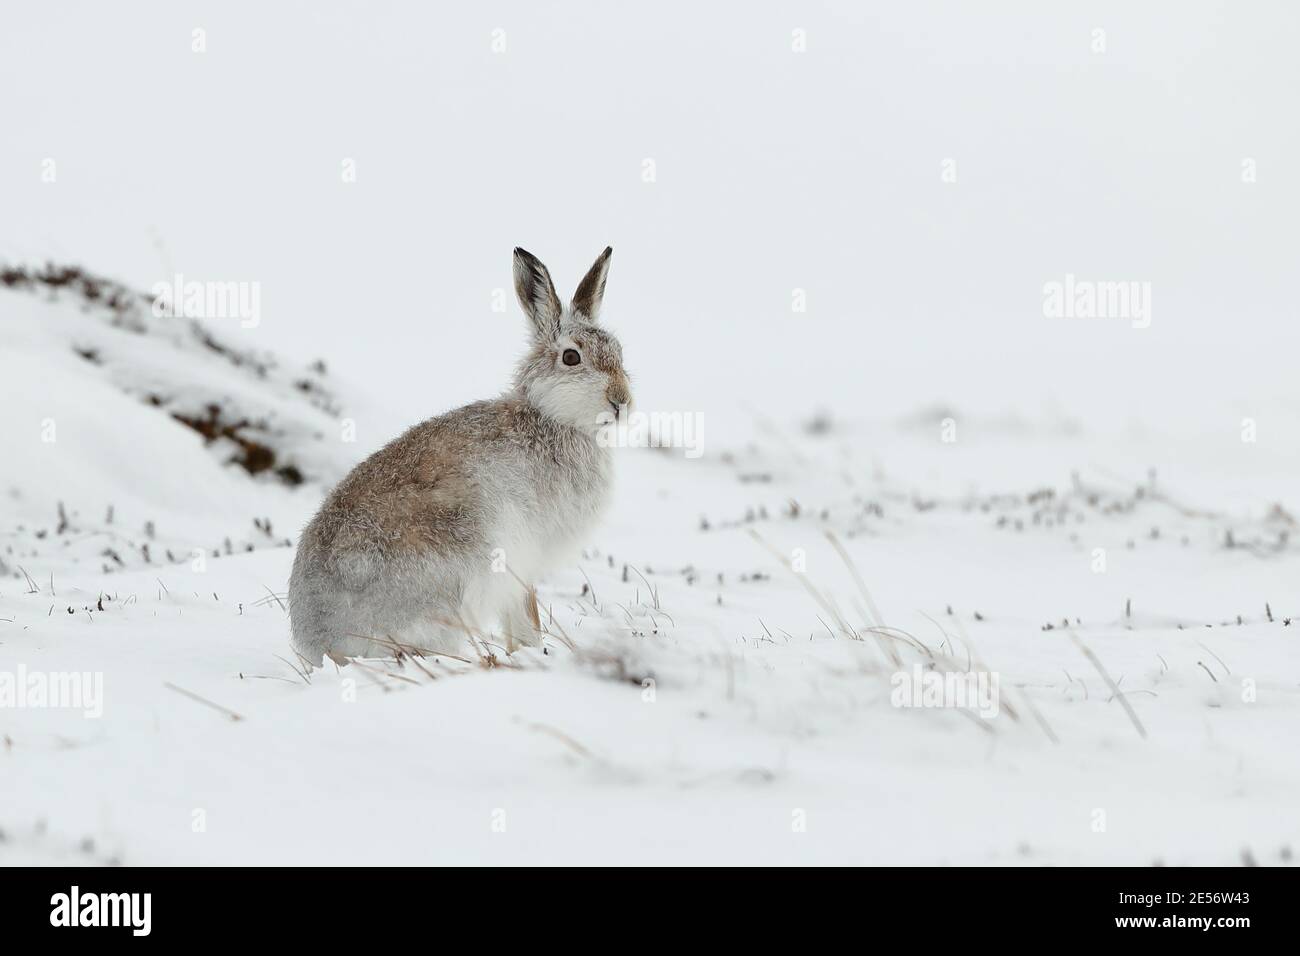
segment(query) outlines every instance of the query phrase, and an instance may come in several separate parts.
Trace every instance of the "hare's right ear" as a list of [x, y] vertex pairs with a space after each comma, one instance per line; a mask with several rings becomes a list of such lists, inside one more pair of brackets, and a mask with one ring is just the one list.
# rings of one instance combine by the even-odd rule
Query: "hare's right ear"
[[571, 303], [571, 310], [584, 317], [590, 322], [595, 323], [598, 319], [605, 289], [612, 251], [612, 247], [606, 247], [580, 283]]
[[558, 337], [562, 310], [561, 303], [555, 291], [548, 271], [541, 261], [522, 248], [515, 248], [513, 272], [516, 294], [525, 313], [530, 319], [536, 336], [544, 341]]

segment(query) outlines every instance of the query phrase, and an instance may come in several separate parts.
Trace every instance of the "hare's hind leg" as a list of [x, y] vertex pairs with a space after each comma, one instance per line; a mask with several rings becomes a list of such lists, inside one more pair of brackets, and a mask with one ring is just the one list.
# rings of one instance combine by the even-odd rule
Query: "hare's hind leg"
[[465, 633], [453, 622], [436, 613], [413, 621], [392, 636], [391, 646], [400, 653], [417, 656], [435, 655], [439, 654], [458, 655], [464, 651]]

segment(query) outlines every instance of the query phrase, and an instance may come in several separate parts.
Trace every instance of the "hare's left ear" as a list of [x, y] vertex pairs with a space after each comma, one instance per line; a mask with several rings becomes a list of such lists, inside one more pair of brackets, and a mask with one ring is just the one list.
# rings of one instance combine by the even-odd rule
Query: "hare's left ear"
[[571, 311], [580, 314], [591, 323], [597, 322], [605, 289], [610, 260], [612, 253], [612, 247], [607, 247], [598, 258], [580, 283], [571, 303]]

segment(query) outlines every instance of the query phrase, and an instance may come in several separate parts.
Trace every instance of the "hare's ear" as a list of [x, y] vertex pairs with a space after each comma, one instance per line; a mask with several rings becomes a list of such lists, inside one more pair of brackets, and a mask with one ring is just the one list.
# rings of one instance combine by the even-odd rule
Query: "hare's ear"
[[571, 303], [571, 311], [580, 314], [593, 323], [597, 321], [605, 289], [610, 260], [612, 253], [612, 247], [607, 247], [598, 258], [580, 283]]
[[541, 261], [522, 248], [515, 248], [513, 272], [516, 293], [524, 311], [531, 321], [536, 335], [539, 339], [548, 340], [555, 338], [559, 332], [562, 307], [554, 288], [548, 271]]

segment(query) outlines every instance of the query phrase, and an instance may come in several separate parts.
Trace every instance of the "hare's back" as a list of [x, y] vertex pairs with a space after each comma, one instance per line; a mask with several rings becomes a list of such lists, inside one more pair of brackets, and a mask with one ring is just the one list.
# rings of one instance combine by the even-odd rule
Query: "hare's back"
[[313, 524], [323, 547], [334, 553], [357, 549], [376, 552], [384, 557], [463, 554], [483, 547], [484, 503], [476, 473], [483, 440], [452, 414], [418, 424], [358, 465], [330, 494]]

